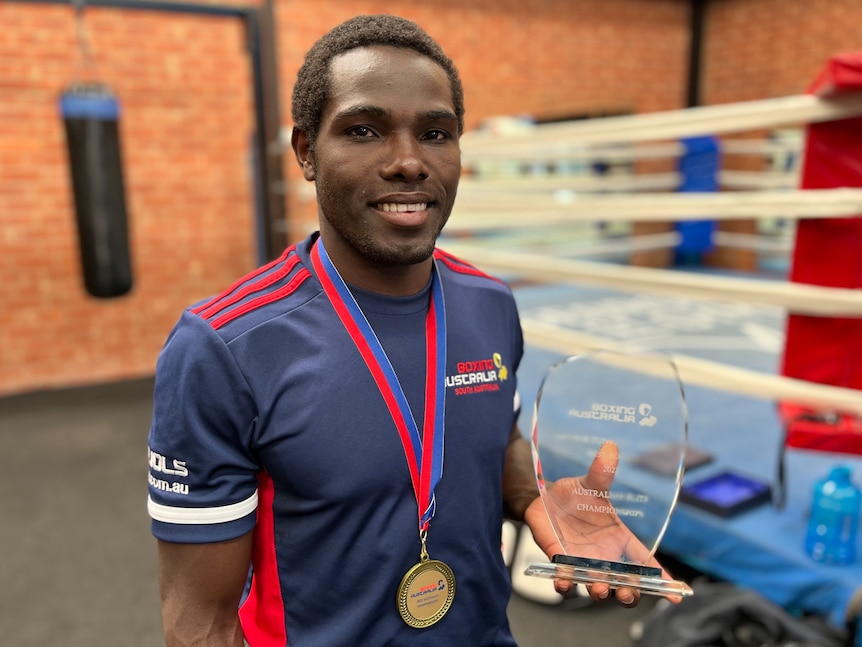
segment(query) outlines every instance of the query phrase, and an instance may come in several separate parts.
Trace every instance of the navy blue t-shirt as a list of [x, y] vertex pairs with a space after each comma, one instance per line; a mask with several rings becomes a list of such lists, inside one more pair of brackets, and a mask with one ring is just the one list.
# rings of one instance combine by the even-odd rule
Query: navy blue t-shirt
[[[509, 433], [517, 415], [515, 374], [524, 348], [515, 302], [507, 285], [438, 250], [434, 253], [444, 292], [447, 328], [445, 453], [442, 478], [435, 492], [436, 512], [428, 532], [428, 554], [452, 567], [457, 587], [452, 607], [438, 623], [426, 629], [411, 628], [400, 619], [395, 598], [403, 575], [419, 560], [418, 512], [405, 456], [396, 428], [373, 378], [316, 277], [309, 257], [315, 234], [217, 296], [186, 310], [167, 340], [158, 362], [150, 446], [149, 506], [154, 536], [170, 542], [198, 543], [228, 540], [254, 530], [253, 581], [240, 613], [247, 642], [254, 647], [289, 644], [294, 647], [330, 647], [362, 645], [460, 645], [499, 647], [514, 645], [506, 615], [511, 583], [500, 552], [502, 517], [502, 471]], [[429, 290], [410, 297], [387, 297], [352, 290], [385, 349], [421, 429], [425, 373], [424, 322]]]

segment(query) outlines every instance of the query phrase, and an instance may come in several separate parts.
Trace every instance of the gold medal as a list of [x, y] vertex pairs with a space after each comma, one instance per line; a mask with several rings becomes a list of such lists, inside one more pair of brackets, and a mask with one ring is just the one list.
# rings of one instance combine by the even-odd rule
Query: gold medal
[[423, 550], [423, 559], [409, 570], [402, 580], [398, 590], [397, 604], [399, 612], [405, 623], [415, 628], [426, 628], [438, 622], [450, 608], [455, 595], [455, 581], [452, 569], [446, 563], [436, 560], [430, 560]]

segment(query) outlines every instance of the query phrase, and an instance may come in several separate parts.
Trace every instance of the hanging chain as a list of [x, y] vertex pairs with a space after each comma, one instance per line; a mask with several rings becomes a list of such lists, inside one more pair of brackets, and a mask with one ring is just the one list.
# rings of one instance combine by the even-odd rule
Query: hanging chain
[[95, 73], [96, 68], [95, 61], [84, 15], [86, 0], [71, 0], [75, 10], [75, 25], [76, 37], [78, 48], [75, 75], [74, 74], [75, 82], [83, 85], [87, 85], [87, 72], [91, 73], [91, 80], [97, 77]]

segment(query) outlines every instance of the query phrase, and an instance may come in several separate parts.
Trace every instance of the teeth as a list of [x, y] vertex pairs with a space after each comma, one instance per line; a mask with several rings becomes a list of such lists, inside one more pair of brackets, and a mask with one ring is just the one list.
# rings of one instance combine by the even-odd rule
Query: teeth
[[379, 208], [386, 212], [403, 212], [424, 211], [427, 207], [427, 203], [404, 204], [390, 203], [380, 203]]

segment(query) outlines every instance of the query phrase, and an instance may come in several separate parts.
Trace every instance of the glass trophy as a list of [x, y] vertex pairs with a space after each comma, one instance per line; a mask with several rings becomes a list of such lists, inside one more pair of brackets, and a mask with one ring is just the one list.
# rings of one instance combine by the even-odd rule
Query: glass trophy
[[531, 436], [534, 464], [542, 502], [561, 550], [548, 564], [529, 564], [526, 574], [583, 583], [604, 582], [613, 588], [630, 587], [655, 595], [692, 595], [692, 590], [686, 583], [666, 578], [653, 558], [674, 510], [682, 483], [688, 432], [688, 417], [683, 387], [672, 359], [661, 354], [627, 353], [601, 350], [570, 357], [551, 365], [541, 384], [535, 403]]

